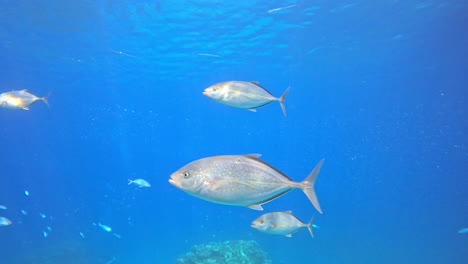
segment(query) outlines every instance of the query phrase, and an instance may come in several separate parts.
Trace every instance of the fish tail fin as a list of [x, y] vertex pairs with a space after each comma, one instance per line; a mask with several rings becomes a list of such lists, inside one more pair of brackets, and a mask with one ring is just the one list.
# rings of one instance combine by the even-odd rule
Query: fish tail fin
[[313, 216], [310, 220], [306, 226], [308, 228], [310, 235], [311, 233], [312, 238], [314, 238], [313, 229], [313, 223], [315, 216]]
[[128, 185], [132, 184], [134, 182], [132, 180], [128, 179], [129, 183], [128, 181]]
[[49, 105], [48, 98], [50, 94], [50, 91], [49, 91], [42, 97], [38, 99], [42, 100], [48, 107]]
[[322, 214], [322, 211], [317, 197], [315, 192], [314, 185], [317, 177], [320, 171], [320, 169], [324, 161], [324, 159], [322, 159], [316, 166], [313, 170], [307, 177], [306, 179], [301, 182], [301, 188], [318, 212]]
[[287, 95], [290, 89], [290, 87], [288, 87], [282, 95], [277, 99], [279, 102], [283, 112], [284, 116], [286, 116], [286, 110], [284, 102], [285, 98]]

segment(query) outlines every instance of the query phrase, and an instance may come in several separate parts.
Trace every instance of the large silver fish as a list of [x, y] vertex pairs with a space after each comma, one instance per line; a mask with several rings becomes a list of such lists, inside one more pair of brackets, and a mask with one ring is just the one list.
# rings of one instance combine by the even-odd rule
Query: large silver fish
[[283, 235], [289, 237], [294, 233], [305, 227], [308, 229], [312, 237], [314, 237], [312, 227], [313, 218], [306, 224], [293, 215], [291, 211], [285, 212], [274, 212], [265, 214], [253, 221], [251, 226], [256, 229], [263, 232], [270, 234]]
[[35, 95], [31, 93], [26, 90], [20, 90], [16, 91], [13, 91], [7, 92], [0, 94], [0, 107], [15, 109], [20, 109], [29, 110], [29, 106], [35, 102], [39, 100], [45, 101], [43, 102], [47, 104], [48, 104], [47, 98], [48, 94], [42, 97], [38, 97]]
[[261, 86], [260, 86], [258, 82], [238, 81], [227, 81], [225, 82], [218, 83], [209, 87], [204, 90], [203, 94], [214, 100], [224, 104], [253, 111], [257, 108], [268, 104], [274, 101], [278, 101], [280, 104], [284, 115], [286, 116], [286, 111], [284, 103], [284, 100], [289, 90], [289, 88], [278, 98], [272, 95], [268, 90]]
[[258, 210], [263, 210], [261, 205], [277, 198], [295, 188], [301, 189], [307, 196], [316, 209], [322, 214], [322, 211], [314, 190], [314, 183], [323, 163], [322, 159], [305, 180], [301, 182], [295, 182], [280, 171], [263, 161], [259, 159], [260, 154], [250, 154], [248, 155], [231, 155], [217, 156], [200, 159], [192, 162], [186, 165], [174, 173], [170, 177], [169, 182], [187, 193], [199, 198], [216, 203], [231, 205], [242, 206]]

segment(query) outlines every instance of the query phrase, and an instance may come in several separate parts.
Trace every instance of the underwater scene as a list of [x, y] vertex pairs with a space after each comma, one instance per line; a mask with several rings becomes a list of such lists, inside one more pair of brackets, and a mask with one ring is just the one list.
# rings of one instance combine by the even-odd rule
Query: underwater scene
[[0, 0], [0, 264], [375, 264], [415, 263], [434, 264], [468, 264], [468, 105], [468, 2], [463, 0], [334, 0], [234, 0]]

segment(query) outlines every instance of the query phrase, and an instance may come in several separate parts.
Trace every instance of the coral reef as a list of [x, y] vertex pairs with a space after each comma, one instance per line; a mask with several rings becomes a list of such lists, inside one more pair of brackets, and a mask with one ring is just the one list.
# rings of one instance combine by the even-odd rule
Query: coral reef
[[238, 240], [238, 241], [213, 242], [206, 244], [196, 245], [191, 250], [191, 251], [180, 257], [176, 260], [175, 264], [271, 264], [272, 262], [268, 258], [266, 253], [259, 247], [257, 242], [253, 241]]

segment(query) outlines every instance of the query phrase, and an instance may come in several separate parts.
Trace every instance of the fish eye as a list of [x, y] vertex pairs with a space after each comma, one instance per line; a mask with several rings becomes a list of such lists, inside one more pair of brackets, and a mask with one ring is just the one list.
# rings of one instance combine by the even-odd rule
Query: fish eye
[[236, 163], [240, 163], [241, 161], [238, 157], [235, 161]]
[[185, 180], [186, 179], [190, 177], [188, 176], [190, 176], [188, 172], [184, 172], [183, 176]]

